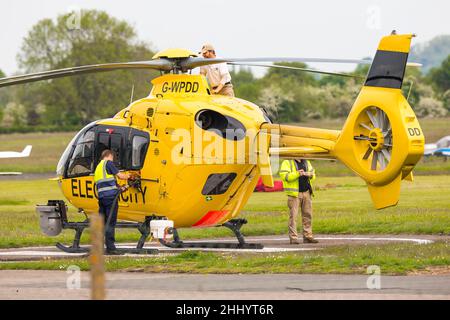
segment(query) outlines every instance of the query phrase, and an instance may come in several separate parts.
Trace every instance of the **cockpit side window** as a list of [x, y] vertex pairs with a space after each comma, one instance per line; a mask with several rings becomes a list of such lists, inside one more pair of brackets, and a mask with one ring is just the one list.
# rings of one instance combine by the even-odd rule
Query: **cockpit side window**
[[87, 131], [78, 139], [71, 157], [67, 171], [67, 176], [72, 177], [83, 176], [88, 175], [94, 172], [94, 153], [95, 131], [91, 129]]

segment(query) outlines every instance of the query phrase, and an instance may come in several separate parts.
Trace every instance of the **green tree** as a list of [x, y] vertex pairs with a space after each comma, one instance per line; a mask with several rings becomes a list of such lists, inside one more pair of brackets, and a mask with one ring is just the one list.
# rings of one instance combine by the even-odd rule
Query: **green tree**
[[[106, 12], [93, 10], [81, 12], [80, 28], [70, 29], [68, 22], [73, 16], [74, 12], [58, 16], [55, 22], [49, 19], [42, 20], [33, 27], [24, 40], [21, 52], [18, 57], [19, 64], [24, 72], [32, 72], [76, 66], [103, 63], [149, 60], [154, 55], [149, 45], [138, 40], [136, 32], [128, 23], [109, 16]], [[148, 95], [150, 88], [150, 81], [157, 73], [146, 71], [118, 71], [106, 73], [84, 75], [67, 78], [55, 79], [49, 82], [43, 82], [22, 86], [18, 95], [27, 112], [28, 125], [42, 124], [64, 126], [79, 126], [99, 118], [110, 117], [129, 103], [132, 86], [135, 85], [135, 97], [142, 97]]]
[[248, 68], [242, 67], [238, 71], [234, 70], [231, 71], [232, 80], [235, 90], [236, 96], [242, 99], [255, 103], [258, 99], [261, 93], [261, 85], [260, 80], [255, 78], [252, 72]]
[[433, 86], [437, 92], [439, 96], [442, 96], [446, 91], [450, 90], [450, 56], [449, 54], [445, 60], [444, 60], [439, 68], [435, 68], [431, 70], [428, 77]]
[[[310, 73], [297, 70], [292, 70], [277, 68], [269, 68], [267, 73], [262, 80], [263, 85], [269, 85], [272, 83], [276, 83], [286, 90], [294, 89], [300, 86], [313, 85], [317, 85], [317, 81], [315, 77]], [[291, 62], [293, 63], [277, 63], [274, 65], [286, 66], [300, 68], [307, 68], [307, 65], [303, 63]]]
[[435, 99], [431, 97], [423, 97], [425, 98], [421, 98], [415, 109], [417, 116], [422, 118], [425, 117], [432, 118], [441, 117], [445, 117], [447, 114], [447, 110], [443, 107], [443, 103], [439, 100]]
[[433, 67], [438, 67], [441, 63], [448, 55], [450, 51], [450, 35], [441, 35], [434, 38], [427, 42], [414, 45], [411, 50], [410, 56], [410, 60], [415, 62], [419, 62], [423, 64], [423, 71], [426, 75]]
[[425, 83], [422, 73], [420, 68], [412, 67], [408, 67], [406, 70], [402, 87], [402, 92], [405, 97], [408, 98], [409, 103], [414, 107], [420, 101], [421, 97], [430, 97], [433, 95], [433, 91], [431, 87]]
[[[4, 114], [4, 109], [7, 103], [8, 99], [6, 91], [0, 89], [0, 123], [2, 122]], [[6, 76], [4, 72], [0, 69], [0, 79], [5, 77]]]

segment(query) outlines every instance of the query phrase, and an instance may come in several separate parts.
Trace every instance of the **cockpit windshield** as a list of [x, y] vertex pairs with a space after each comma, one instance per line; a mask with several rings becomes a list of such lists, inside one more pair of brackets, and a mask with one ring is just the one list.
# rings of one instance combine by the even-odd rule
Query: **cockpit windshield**
[[60, 159], [58, 164], [57, 166], [57, 170], [56, 172], [58, 176], [64, 176], [68, 162], [69, 158], [71, 155], [74, 148], [77, 147], [77, 143], [80, 138], [85, 136], [86, 132], [88, 131], [95, 126], [96, 122], [93, 122], [88, 125], [79, 132], [71, 141], [68, 145]]

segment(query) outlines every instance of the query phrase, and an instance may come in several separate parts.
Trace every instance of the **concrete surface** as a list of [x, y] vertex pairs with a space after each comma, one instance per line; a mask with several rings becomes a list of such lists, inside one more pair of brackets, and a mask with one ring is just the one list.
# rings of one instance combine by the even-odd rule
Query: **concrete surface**
[[[177, 253], [190, 250], [205, 251], [251, 253], [255, 254], [266, 253], [294, 252], [314, 250], [320, 250], [329, 246], [346, 245], [377, 244], [382, 244], [404, 242], [414, 243], [419, 245], [431, 243], [438, 240], [450, 240], [450, 236], [445, 236], [413, 235], [409, 236], [405, 235], [398, 236], [394, 235], [366, 235], [362, 236], [356, 235], [317, 235], [316, 238], [321, 242], [317, 244], [310, 244], [290, 245], [289, 240], [286, 236], [269, 236], [247, 237], [246, 240], [250, 243], [260, 243], [264, 244], [264, 250], [256, 250], [250, 249], [246, 250], [238, 249], [173, 249], [162, 246], [156, 243], [147, 243], [146, 248], [151, 249], [158, 249], [160, 253], [164, 254], [171, 253]], [[60, 251], [53, 246], [47, 247], [40, 247], [5, 249], [0, 249], [0, 261], [24, 261], [66, 258], [87, 256], [87, 254], [68, 254]], [[237, 240], [229, 238], [224, 239], [197, 240], [203, 242], [236, 242]], [[122, 244], [117, 247], [127, 247], [132, 248], [132, 244]], [[195, 242], [195, 240], [187, 240], [187, 242]], [[133, 256], [139, 257], [136, 255], [128, 255]]]
[[[381, 289], [368, 290], [367, 286], [368, 276], [352, 275], [287, 275], [283, 274], [265, 275], [206, 275], [172, 274], [120, 273], [107, 273], [107, 299], [173, 299], [177, 300], [230, 299], [270, 300], [285, 299], [441, 299], [450, 300], [450, 275], [436, 276], [381, 276], [380, 281]], [[69, 290], [66, 283], [75, 284], [77, 275], [69, 274], [65, 271], [0, 271], [0, 299], [89, 299], [90, 294], [89, 285], [89, 273], [80, 273], [80, 289]]]

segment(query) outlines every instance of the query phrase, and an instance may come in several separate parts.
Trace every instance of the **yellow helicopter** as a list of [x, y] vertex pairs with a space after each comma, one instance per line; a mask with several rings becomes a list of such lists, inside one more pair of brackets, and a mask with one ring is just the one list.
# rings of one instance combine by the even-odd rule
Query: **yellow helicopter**
[[[412, 179], [412, 171], [424, 152], [424, 136], [414, 112], [402, 94], [401, 89], [413, 34], [399, 35], [394, 33], [383, 38], [373, 61], [292, 58], [204, 59], [187, 50], [171, 49], [158, 53], [151, 61], [105, 64], [71, 68], [0, 79], [0, 87], [81, 74], [128, 69], [147, 69], [160, 70], [162, 75], [152, 81], [153, 88], [149, 96], [134, 102], [110, 119], [95, 121], [80, 131], [70, 143], [62, 156], [57, 169], [58, 181], [65, 198], [87, 216], [98, 213], [98, 205], [93, 173], [103, 150], [110, 149], [116, 153], [116, 164], [121, 170], [139, 175], [139, 179], [129, 182], [130, 188], [121, 194], [119, 200], [119, 228], [137, 228], [142, 234], [136, 249], [141, 250], [150, 234], [166, 246], [177, 247], [227, 246], [237, 248], [263, 248], [258, 244], [247, 244], [239, 229], [247, 222], [237, 217], [251, 195], [260, 176], [267, 187], [273, 185], [270, 157], [339, 160], [366, 181], [375, 207], [380, 209], [396, 205], [399, 199], [401, 179]], [[191, 70], [204, 65], [222, 63], [241, 65], [260, 66], [259, 62], [282, 62], [280, 61], [370, 63], [371, 67], [364, 85], [341, 131], [272, 124], [263, 109], [250, 102], [240, 99], [211, 94], [208, 83], [203, 76], [190, 74]], [[68, 252], [81, 252], [80, 237], [89, 222], [68, 222], [65, 201], [51, 201], [45, 206], [38, 206], [43, 231], [51, 236], [58, 235], [62, 229], [76, 229], [75, 241], [70, 248], [58, 243], [59, 248]], [[176, 230], [180, 228], [202, 228], [224, 226], [230, 228], [239, 240], [237, 244], [188, 243], [181, 241]], [[337, 74], [307, 69], [270, 65], [276, 67], [329, 74]]]

